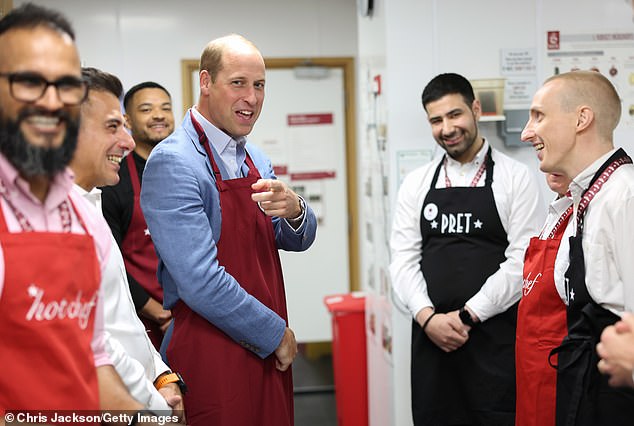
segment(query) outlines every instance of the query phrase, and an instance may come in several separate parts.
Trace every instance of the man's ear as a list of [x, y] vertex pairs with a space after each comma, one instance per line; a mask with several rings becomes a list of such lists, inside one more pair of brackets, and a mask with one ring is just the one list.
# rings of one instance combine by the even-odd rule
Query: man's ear
[[480, 102], [477, 98], [473, 101], [471, 109], [475, 117], [476, 122], [480, 120], [482, 108], [481, 110], [481, 104]]
[[206, 95], [208, 95], [209, 91], [209, 87], [211, 84], [211, 77], [208, 71], [206, 70], [201, 70], [199, 73], [199, 81], [201, 92]]
[[582, 106], [578, 109], [577, 118], [577, 124], [576, 128], [578, 132], [582, 132], [588, 128], [594, 120], [594, 113], [592, 109], [588, 106]]
[[124, 116], [124, 125], [126, 129], [131, 130], [131, 125], [129, 116], [126, 112], [123, 116]]

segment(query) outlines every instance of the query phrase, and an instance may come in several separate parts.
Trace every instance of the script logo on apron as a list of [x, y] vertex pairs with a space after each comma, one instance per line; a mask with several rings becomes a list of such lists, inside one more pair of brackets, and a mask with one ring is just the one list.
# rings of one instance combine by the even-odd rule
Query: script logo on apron
[[529, 272], [527, 276], [523, 279], [523, 285], [522, 287], [524, 296], [528, 296], [528, 295], [536, 284], [538, 283], [538, 279], [542, 276], [541, 272], [536, 275], [533, 279], [530, 278], [532, 273], [533, 272]]
[[79, 327], [83, 330], [87, 328], [91, 312], [97, 301], [98, 294], [97, 292], [88, 300], [82, 299], [82, 292], [78, 291], [75, 298], [69, 301], [65, 298], [58, 301], [53, 300], [51, 301], [45, 300], [45, 293], [43, 289], [38, 287], [33, 283], [27, 289], [28, 294], [33, 300], [32, 304], [26, 315], [26, 321], [47, 321], [68, 319], [72, 320], [77, 319]]

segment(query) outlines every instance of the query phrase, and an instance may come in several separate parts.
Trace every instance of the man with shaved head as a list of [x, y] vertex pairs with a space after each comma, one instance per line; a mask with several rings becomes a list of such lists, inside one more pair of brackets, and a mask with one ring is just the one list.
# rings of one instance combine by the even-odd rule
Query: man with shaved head
[[153, 149], [146, 164], [141, 191], [141, 204], [159, 259], [158, 277], [164, 291], [164, 307], [173, 311], [173, 335], [167, 348], [169, 366], [180, 372], [189, 388], [185, 401], [187, 419], [190, 425], [241, 426], [288, 426], [293, 424], [293, 398], [290, 366], [297, 352], [295, 337], [288, 325], [283, 280], [278, 250], [302, 251], [308, 249], [316, 236], [316, 217], [306, 203], [283, 182], [276, 179], [269, 159], [246, 139], [259, 116], [264, 98], [265, 66], [261, 54], [251, 42], [238, 35], [230, 35], [211, 41], [202, 53], [200, 67], [200, 95], [198, 103], [187, 112], [181, 126]]
[[630, 425], [634, 415], [634, 391], [609, 387], [607, 377], [601, 375], [597, 367], [598, 357], [595, 347], [604, 328], [618, 321], [624, 311], [634, 311], [634, 247], [634, 167], [631, 159], [623, 149], [615, 149], [612, 136], [621, 116], [621, 101], [612, 84], [601, 73], [590, 71], [576, 71], [552, 77], [535, 93], [523, 137], [535, 147], [542, 172], [561, 174], [571, 179], [570, 187], [574, 208], [572, 219], [575, 233], [570, 239], [570, 265], [565, 274], [568, 332], [561, 345], [551, 353], [550, 361], [557, 366], [557, 425]]

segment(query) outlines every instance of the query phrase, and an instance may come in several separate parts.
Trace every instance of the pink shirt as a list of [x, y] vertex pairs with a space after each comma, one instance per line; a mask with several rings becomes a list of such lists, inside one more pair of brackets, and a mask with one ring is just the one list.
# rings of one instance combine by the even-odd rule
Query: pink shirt
[[[103, 277], [111, 246], [111, 233], [107, 224], [98, 211], [78, 194], [72, 190], [74, 177], [70, 169], [58, 174], [52, 182], [46, 199], [43, 203], [31, 194], [28, 182], [19, 176], [17, 171], [4, 156], [0, 154], [0, 177], [7, 190], [7, 196], [15, 208], [28, 218], [29, 222], [36, 231], [62, 232], [62, 222], [58, 207], [65, 200], [70, 198], [95, 242], [95, 246]], [[103, 303], [103, 297], [99, 296], [95, 317], [95, 327], [92, 344], [96, 366], [112, 364], [105, 350]], [[0, 197], [0, 205], [10, 232], [21, 232], [22, 228], [4, 197]], [[72, 208], [71, 232], [81, 234], [85, 232]], [[4, 284], [4, 256], [0, 245], [0, 298]]]

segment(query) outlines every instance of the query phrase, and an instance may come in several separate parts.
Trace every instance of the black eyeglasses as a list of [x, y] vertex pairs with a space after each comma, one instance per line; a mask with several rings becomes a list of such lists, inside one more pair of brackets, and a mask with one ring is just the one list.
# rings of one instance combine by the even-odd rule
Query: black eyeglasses
[[10, 86], [10, 92], [13, 98], [19, 101], [32, 103], [36, 101], [44, 95], [49, 86], [54, 86], [61, 102], [68, 106], [72, 106], [80, 104], [86, 99], [88, 92], [88, 87], [86, 82], [80, 78], [72, 76], [66, 76], [54, 81], [49, 81], [39, 74], [31, 72], [18, 72], [14, 73], [0, 73], [0, 76], [8, 79]]

